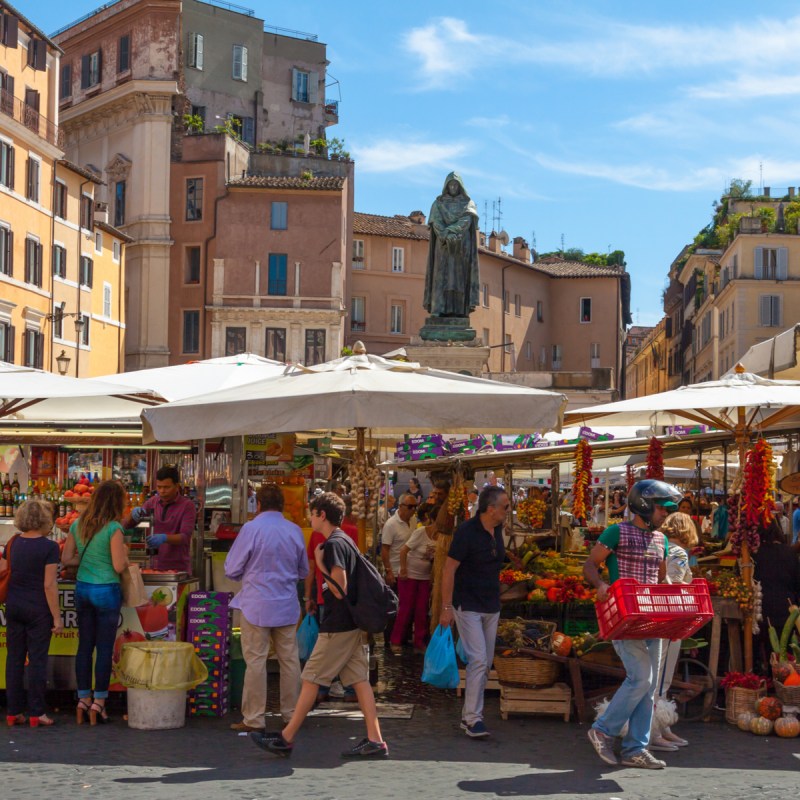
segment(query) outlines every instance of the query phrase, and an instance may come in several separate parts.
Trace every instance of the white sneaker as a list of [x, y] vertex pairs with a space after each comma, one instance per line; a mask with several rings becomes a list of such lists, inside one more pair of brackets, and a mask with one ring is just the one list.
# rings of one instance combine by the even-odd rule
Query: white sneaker
[[649, 744], [649, 749], [651, 750], [669, 752], [675, 752], [679, 749], [676, 744], [661, 737], [654, 737]]
[[639, 752], [628, 756], [623, 756], [621, 762], [623, 766], [631, 767], [654, 770], [659, 769], [663, 769], [667, 766], [666, 762], [657, 759], [647, 750], [643, 750]]
[[339, 680], [335, 680], [331, 685], [329, 691], [329, 696], [340, 698], [344, 696], [345, 692], [344, 688], [342, 684]]

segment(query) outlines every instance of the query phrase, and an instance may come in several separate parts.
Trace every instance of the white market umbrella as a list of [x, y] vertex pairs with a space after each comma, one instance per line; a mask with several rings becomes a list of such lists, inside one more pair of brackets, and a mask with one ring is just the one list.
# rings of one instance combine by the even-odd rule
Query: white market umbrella
[[160, 403], [162, 399], [150, 389], [104, 381], [69, 377], [29, 368], [17, 368], [12, 365], [3, 365], [0, 369], [0, 418], [12, 418], [17, 420], [58, 422], [129, 418], [137, 416], [143, 407]]
[[146, 386], [168, 401], [179, 400], [216, 391], [235, 387], [283, 374], [288, 368], [284, 363], [247, 353], [198, 361], [164, 367], [141, 370], [105, 376], [99, 379], [131, 386]]
[[145, 442], [196, 439], [200, 431], [204, 437], [228, 436], [267, 431], [274, 433], [319, 430], [371, 429], [375, 433], [449, 433], [544, 431], [559, 427], [566, 404], [565, 395], [403, 363], [365, 354], [346, 357], [311, 367], [295, 367], [289, 374], [148, 409], [142, 415]]

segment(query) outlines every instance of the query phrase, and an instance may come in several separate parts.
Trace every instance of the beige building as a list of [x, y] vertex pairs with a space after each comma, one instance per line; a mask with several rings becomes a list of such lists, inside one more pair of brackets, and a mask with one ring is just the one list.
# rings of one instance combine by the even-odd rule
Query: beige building
[[[504, 252], [498, 238], [492, 234], [479, 248], [481, 281], [479, 306], [470, 317], [479, 339], [492, 348], [486, 370], [491, 373], [528, 372], [584, 372], [591, 376], [592, 370], [607, 370], [610, 375], [618, 376], [628, 307], [623, 301], [622, 282], [629, 280], [625, 272], [615, 267], [600, 267], [553, 258], [533, 263], [527, 243], [521, 238], [514, 239], [512, 255]], [[359, 213], [354, 216], [352, 253], [349, 266], [347, 288], [349, 314], [347, 343], [363, 340], [371, 352], [382, 354], [405, 346], [420, 330], [427, 314], [422, 305], [429, 236], [423, 212], [391, 217]]]
[[640, 329], [646, 331], [643, 336], [630, 337], [634, 331], [633, 327], [629, 333], [627, 351], [625, 390], [625, 399], [666, 391], [668, 387], [666, 359], [666, 319], [662, 318], [656, 326]]

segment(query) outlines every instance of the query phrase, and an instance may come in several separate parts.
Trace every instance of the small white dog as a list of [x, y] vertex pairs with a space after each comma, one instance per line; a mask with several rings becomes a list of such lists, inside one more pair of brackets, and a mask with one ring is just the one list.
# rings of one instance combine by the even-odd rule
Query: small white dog
[[[670, 727], [678, 722], [678, 716], [675, 702], [661, 698], [657, 698], [652, 721], [649, 747], [654, 750], [665, 751], [675, 751], [680, 747], [688, 745], [687, 741], [677, 736], [671, 731]], [[604, 698], [595, 705], [596, 719], [604, 713], [610, 702], [610, 698]], [[627, 732], [627, 722], [619, 735], [624, 737]]]

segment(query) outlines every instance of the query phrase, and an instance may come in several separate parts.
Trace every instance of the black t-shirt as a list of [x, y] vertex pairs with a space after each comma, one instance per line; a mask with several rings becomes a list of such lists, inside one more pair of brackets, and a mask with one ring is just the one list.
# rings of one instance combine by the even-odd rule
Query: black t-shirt
[[[345, 573], [348, 585], [347, 589], [348, 595], [352, 593], [355, 577], [357, 555], [354, 545], [347, 535], [337, 528], [323, 544], [323, 562], [329, 574], [334, 567], [340, 567]], [[349, 603], [347, 599], [339, 599], [330, 591], [326, 581], [323, 585], [324, 616], [320, 627], [320, 632], [327, 633], [335, 633], [351, 631], [358, 627], [353, 621]]]
[[492, 536], [484, 527], [477, 516], [462, 523], [455, 531], [448, 556], [460, 562], [455, 574], [453, 604], [456, 609], [482, 613], [495, 613], [500, 611], [500, 595], [499, 574], [505, 559], [505, 552], [502, 534], [502, 524], [496, 527]]
[[48, 607], [44, 589], [45, 566], [51, 564], [58, 564], [60, 553], [57, 543], [44, 537], [28, 538], [16, 536], [7, 551], [11, 572], [8, 589], [7, 606], [24, 607]]
[[754, 578], [762, 584], [762, 612], [765, 619], [769, 619], [779, 632], [789, 615], [789, 602], [796, 603], [800, 592], [800, 563], [796, 554], [791, 546], [779, 543], [762, 544], [753, 557], [755, 563]]

